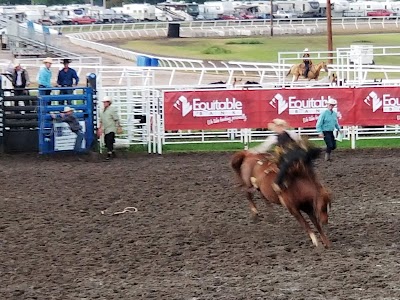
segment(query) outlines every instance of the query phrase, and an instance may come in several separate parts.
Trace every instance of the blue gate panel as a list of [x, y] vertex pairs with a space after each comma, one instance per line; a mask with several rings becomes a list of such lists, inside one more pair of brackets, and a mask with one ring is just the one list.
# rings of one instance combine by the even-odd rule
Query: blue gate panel
[[[84, 141], [86, 150], [90, 149], [95, 139], [94, 126], [94, 121], [93, 92], [92, 88], [83, 88], [83, 94], [62, 95], [62, 100], [60, 101], [60, 95], [39, 95], [39, 102], [38, 118], [39, 122], [39, 154], [48, 154], [63, 151], [71, 151], [69, 143], [75, 140], [76, 135], [71, 132], [68, 134], [69, 129], [65, 122], [58, 122], [52, 119], [50, 113], [58, 114], [64, 110], [65, 106], [68, 106], [74, 109], [74, 114], [82, 125], [85, 137]], [[80, 103], [78, 104], [70, 104], [72, 103]]]

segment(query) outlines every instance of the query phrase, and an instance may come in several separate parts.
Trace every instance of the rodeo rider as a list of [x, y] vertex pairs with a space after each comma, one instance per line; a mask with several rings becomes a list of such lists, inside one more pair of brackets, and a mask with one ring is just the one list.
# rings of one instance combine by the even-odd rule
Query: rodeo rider
[[305, 65], [304, 77], [307, 78], [309, 70], [310, 70], [310, 66], [312, 65], [312, 61], [308, 58], [310, 57], [309, 50], [310, 49], [306, 48], [304, 50], [303, 59], [304, 67]]
[[319, 153], [320, 149], [315, 149], [315, 153], [309, 154], [302, 144], [300, 136], [293, 131], [288, 130], [290, 125], [285, 120], [279, 119], [275, 119], [270, 123], [268, 125], [268, 129], [276, 133], [276, 134], [270, 136], [261, 144], [248, 150], [253, 153], [265, 153], [270, 150], [275, 146], [278, 152], [280, 152], [278, 164], [279, 171], [273, 184], [272, 187], [277, 194], [281, 202], [283, 201], [281, 194], [283, 188], [287, 188], [283, 185], [285, 176], [290, 166], [297, 161], [304, 161], [304, 164], [311, 165], [311, 160]]

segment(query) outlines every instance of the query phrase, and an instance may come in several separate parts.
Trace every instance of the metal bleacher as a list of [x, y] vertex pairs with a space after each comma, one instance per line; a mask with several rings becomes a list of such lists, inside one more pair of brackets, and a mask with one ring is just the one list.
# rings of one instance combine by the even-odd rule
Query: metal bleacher
[[47, 27], [36, 24], [32, 22], [23, 22], [23, 23], [8, 19], [0, 18], [0, 26], [5, 25], [8, 46], [13, 56], [18, 58], [29, 57], [41, 57], [52, 56], [58, 57], [62, 56], [73, 57], [78, 57], [78, 54], [68, 51], [60, 47], [61, 41], [61, 37], [55, 32]]

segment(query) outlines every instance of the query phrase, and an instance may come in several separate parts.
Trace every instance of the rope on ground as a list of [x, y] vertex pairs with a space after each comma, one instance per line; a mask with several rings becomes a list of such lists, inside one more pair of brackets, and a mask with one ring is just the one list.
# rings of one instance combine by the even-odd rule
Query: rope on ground
[[[125, 207], [122, 211], [118, 211], [113, 213], [112, 215], [118, 215], [123, 214], [127, 212], [134, 212], [134, 213], [138, 212], [138, 209], [135, 207]], [[101, 211], [101, 214], [104, 215], [105, 215], [105, 211]]]

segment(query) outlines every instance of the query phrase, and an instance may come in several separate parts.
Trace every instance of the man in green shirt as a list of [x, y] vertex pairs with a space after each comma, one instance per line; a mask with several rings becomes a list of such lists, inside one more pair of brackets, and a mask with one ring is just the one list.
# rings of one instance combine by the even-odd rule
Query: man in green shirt
[[104, 108], [100, 115], [100, 120], [98, 130], [98, 137], [101, 137], [104, 133], [104, 140], [107, 151], [107, 155], [106, 160], [110, 160], [111, 158], [116, 156], [114, 150], [115, 136], [118, 131], [118, 128], [120, 128], [120, 120], [116, 109], [112, 105], [112, 98], [109, 96], [105, 96], [102, 101], [104, 106]]

